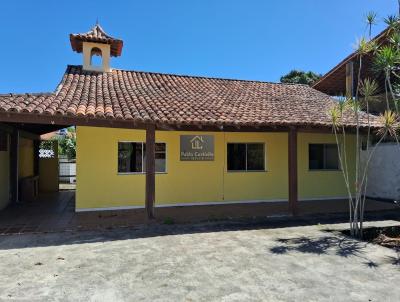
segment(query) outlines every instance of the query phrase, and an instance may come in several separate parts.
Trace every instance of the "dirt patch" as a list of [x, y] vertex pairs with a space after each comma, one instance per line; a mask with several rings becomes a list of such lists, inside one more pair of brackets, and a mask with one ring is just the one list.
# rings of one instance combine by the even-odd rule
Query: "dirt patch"
[[[375, 227], [365, 228], [363, 231], [363, 240], [369, 242], [375, 243], [380, 245], [386, 247], [394, 249], [398, 251], [400, 250], [400, 226], [390, 226], [388, 227]], [[342, 232], [347, 236], [351, 235], [349, 230], [346, 230]]]

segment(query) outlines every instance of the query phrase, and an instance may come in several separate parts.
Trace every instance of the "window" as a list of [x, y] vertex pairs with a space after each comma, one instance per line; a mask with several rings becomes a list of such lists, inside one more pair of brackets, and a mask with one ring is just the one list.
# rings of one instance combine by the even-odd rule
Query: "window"
[[227, 148], [227, 171], [265, 171], [265, 159], [264, 144], [260, 143], [228, 143]]
[[[145, 143], [139, 142], [118, 142], [118, 173], [142, 173], [146, 171], [145, 162], [146, 162], [145, 149]], [[155, 172], [166, 172], [166, 143], [155, 143]]]
[[337, 144], [309, 144], [309, 170], [339, 170], [339, 162]]

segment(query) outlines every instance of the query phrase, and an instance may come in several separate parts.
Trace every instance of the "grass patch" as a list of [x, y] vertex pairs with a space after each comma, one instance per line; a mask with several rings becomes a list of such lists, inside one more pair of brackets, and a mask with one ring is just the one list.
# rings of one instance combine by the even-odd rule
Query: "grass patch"
[[164, 219], [164, 224], [169, 225], [173, 225], [175, 222], [172, 218], [168, 217]]

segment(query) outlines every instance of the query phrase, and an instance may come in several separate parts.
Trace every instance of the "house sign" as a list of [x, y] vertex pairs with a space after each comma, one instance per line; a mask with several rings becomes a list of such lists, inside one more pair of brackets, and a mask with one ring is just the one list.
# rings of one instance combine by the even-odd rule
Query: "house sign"
[[210, 135], [180, 135], [180, 161], [214, 161], [214, 136]]

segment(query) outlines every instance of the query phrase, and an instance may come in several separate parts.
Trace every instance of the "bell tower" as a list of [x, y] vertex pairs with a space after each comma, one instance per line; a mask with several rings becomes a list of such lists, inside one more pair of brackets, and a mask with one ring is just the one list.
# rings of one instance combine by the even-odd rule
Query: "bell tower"
[[[121, 55], [123, 45], [123, 41], [112, 37], [107, 34], [97, 22], [96, 24], [89, 32], [74, 34], [70, 34], [70, 40], [72, 49], [77, 52], [83, 54], [83, 70], [103, 72], [111, 72], [110, 61], [110, 57], [112, 56], [116, 57]], [[100, 64], [95, 63], [95, 56], [100, 56]]]

